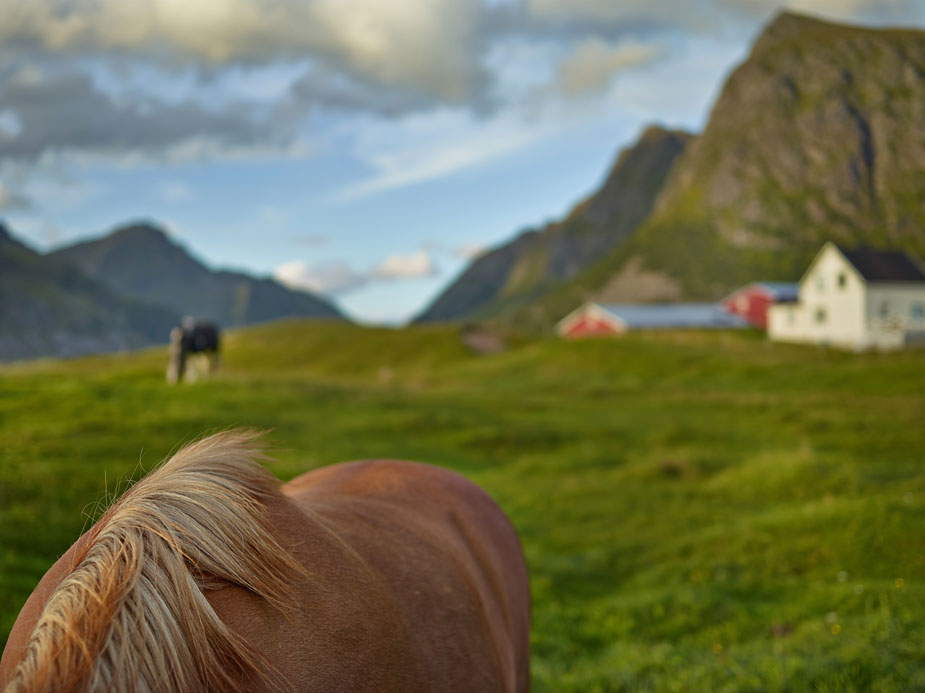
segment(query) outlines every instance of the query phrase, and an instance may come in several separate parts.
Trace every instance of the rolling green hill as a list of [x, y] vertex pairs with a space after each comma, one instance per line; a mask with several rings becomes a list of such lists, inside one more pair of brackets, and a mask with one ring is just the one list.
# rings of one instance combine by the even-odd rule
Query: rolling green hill
[[275, 471], [282, 479], [340, 460], [388, 456], [426, 461], [456, 469], [484, 486], [509, 513], [520, 534], [529, 560], [534, 608], [532, 677], [535, 691], [874, 691], [904, 691], [925, 689], [925, 468], [925, 352], [854, 354], [768, 343], [757, 333], [634, 333], [621, 340], [529, 340], [493, 357], [473, 356], [450, 326], [423, 326], [399, 331], [297, 320], [230, 332], [221, 372], [213, 381], [169, 389], [163, 383], [164, 350], [0, 367], [0, 642], [41, 574], [98, 514], [103, 487], [112, 491], [203, 431], [241, 425], [271, 430]]

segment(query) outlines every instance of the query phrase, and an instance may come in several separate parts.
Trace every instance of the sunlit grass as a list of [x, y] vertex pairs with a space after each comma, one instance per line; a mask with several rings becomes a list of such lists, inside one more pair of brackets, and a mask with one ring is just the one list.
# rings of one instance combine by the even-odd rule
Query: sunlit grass
[[229, 335], [221, 376], [209, 382], [170, 389], [163, 384], [163, 354], [156, 350], [132, 355], [12, 366], [0, 369], [0, 639], [44, 570], [78, 535], [105, 489], [148, 468], [202, 431], [241, 425], [269, 429], [280, 478], [337, 461], [378, 456], [416, 459], [455, 468], [486, 487], [509, 513], [520, 532], [530, 564], [534, 602], [533, 675], [536, 690], [905, 690], [925, 688], [925, 470], [925, 353], [855, 354], [769, 344], [757, 333], [636, 334], [617, 341], [533, 341], [489, 358], [468, 354], [454, 329], [371, 330], [347, 326], [280, 323]]

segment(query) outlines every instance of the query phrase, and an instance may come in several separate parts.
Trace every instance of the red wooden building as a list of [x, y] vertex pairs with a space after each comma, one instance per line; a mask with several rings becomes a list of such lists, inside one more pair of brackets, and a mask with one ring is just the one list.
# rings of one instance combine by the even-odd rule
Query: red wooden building
[[601, 304], [590, 302], [580, 307], [561, 320], [556, 327], [558, 335], [567, 338], [621, 334], [629, 330], [648, 329], [706, 329], [747, 327], [748, 323], [740, 316], [730, 313], [720, 303], [696, 303], [647, 305], [633, 304]]
[[734, 292], [721, 301], [727, 311], [743, 318], [753, 325], [763, 329], [767, 328], [768, 312], [770, 305], [777, 303], [797, 302], [798, 298], [798, 285], [787, 283], [763, 282], [754, 282]]

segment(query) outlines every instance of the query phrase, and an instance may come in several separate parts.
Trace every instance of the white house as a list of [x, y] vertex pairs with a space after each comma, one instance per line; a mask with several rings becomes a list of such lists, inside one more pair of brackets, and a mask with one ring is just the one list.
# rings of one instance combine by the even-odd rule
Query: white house
[[858, 350], [869, 349], [896, 349], [917, 343], [925, 345], [925, 273], [918, 261], [902, 251], [880, 251], [867, 248], [849, 250], [830, 242], [824, 245], [799, 281], [798, 301], [771, 305], [768, 315], [768, 336], [778, 341], [820, 343]]

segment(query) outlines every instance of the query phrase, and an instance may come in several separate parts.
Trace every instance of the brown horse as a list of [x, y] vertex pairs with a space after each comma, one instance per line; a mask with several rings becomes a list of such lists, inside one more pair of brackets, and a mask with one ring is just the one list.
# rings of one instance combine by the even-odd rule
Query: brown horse
[[396, 461], [352, 462], [311, 471], [282, 486], [257, 462], [264, 458], [252, 432], [236, 431], [217, 434], [190, 445], [132, 487], [49, 570], [22, 609], [0, 661], [0, 689], [7, 691], [194, 691], [217, 690], [374, 691], [528, 691], [529, 684], [528, 642], [530, 607], [526, 567], [519, 541], [506, 516], [484, 491], [455, 473], [427, 465]]

